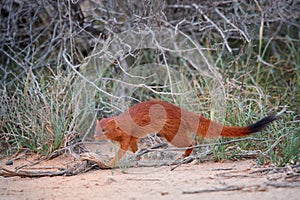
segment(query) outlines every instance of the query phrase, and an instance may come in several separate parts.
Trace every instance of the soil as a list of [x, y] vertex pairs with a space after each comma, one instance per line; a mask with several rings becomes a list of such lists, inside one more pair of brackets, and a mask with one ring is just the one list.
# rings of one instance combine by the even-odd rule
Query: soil
[[[6, 200], [15, 199], [28, 199], [32, 200], [37, 199], [113, 199], [182, 199], [220, 199], [225, 200], [270, 199], [274, 200], [285, 199], [293, 200], [300, 199], [300, 183], [299, 168], [295, 168], [291, 166], [283, 168], [277, 168], [273, 166], [258, 166], [255, 161], [250, 159], [238, 161], [212, 162], [210, 161], [202, 163], [196, 162], [181, 165], [172, 171], [173, 166], [147, 167], [137, 167], [101, 170], [93, 170], [73, 176], [62, 176], [31, 178], [24, 178], [16, 176], [10, 177], [0, 176], [0, 199]], [[25, 164], [35, 164], [28, 168], [31, 170], [48, 170], [58, 169], [74, 163], [74, 158], [70, 156], [60, 156], [51, 160], [40, 162], [36, 156], [14, 160], [12, 165], [7, 165], [8, 158], [0, 160], [0, 166], [7, 169], [14, 169], [19, 166], [26, 168]]]

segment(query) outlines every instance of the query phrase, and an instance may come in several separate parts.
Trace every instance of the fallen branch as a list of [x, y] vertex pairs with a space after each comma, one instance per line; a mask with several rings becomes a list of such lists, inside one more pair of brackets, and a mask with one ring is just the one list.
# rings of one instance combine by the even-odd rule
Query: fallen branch
[[270, 186], [278, 188], [289, 188], [296, 187], [300, 187], [300, 183], [299, 182], [293, 183], [285, 182], [277, 183], [273, 183], [269, 182], [265, 184], [268, 186]]
[[54, 171], [17, 171], [19, 172], [12, 171], [2, 167], [0, 167], [0, 176], [9, 177], [17, 176], [22, 177], [37, 177], [54, 176], [61, 176], [66, 174], [66, 170], [60, 172]]
[[155, 178], [128, 178], [125, 180], [132, 181], [143, 181], [141, 182], [148, 181], [161, 181], [161, 179]]
[[103, 156], [96, 153], [90, 152], [85, 152], [80, 155], [80, 159], [84, 161], [89, 160], [87, 161], [91, 161], [97, 163], [97, 165], [98, 165], [100, 169], [111, 169], [107, 160], [108, 159], [103, 157]]
[[9, 177], [17, 176], [22, 177], [28, 177], [32, 178], [37, 177], [46, 177], [61, 176], [65, 175], [69, 176], [76, 175], [82, 173], [84, 173], [92, 169], [98, 165], [94, 165], [94, 164], [89, 166], [90, 163], [86, 162], [88, 161], [82, 161], [84, 162], [76, 163], [74, 166], [66, 168], [58, 168], [62, 171], [43, 171], [35, 170], [37, 171], [30, 170], [32, 171], [27, 170], [23, 170], [15, 171], [10, 170], [3, 167], [0, 167], [0, 176]]
[[191, 194], [204, 193], [217, 192], [232, 191], [241, 190], [245, 187], [233, 186], [228, 186], [230, 187], [220, 188], [210, 189], [206, 189], [191, 191], [183, 191], [182, 194]]
[[293, 169], [297, 169], [300, 168], [300, 164], [295, 164], [297, 165], [289, 165], [285, 167], [273, 167], [265, 168], [257, 170], [250, 172], [250, 174], [259, 173], [269, 172], [272, 171], [272, 173], [289, 172], [290, 172], [295, 175], [295, 174], [299, 175], [300, 174]]
[[[269, 182], [260, 185], [256, 185], [240, 186], [230, 186], [223, 188], [206, 189], [190, 191], [183, 191], [182, 194], [191, 194], [204, 193], [219, 192], [234, 191], [241, 190], [246, 191], [246, 189], [250, 189], [254, 187], [257, 188], [263, 188], [266, 186], [274, 187], [279, 188], [289, 188], [300, 187], [300, 183], [299, 182], [293, 183], [284, 182], [278, 183], [273, 183]], [[251, 191], [253, 190], [248, 190]]]

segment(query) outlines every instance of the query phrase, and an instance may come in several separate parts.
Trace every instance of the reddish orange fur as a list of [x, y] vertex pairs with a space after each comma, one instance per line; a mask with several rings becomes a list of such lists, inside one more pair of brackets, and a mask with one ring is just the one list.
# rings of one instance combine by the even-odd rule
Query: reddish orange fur
[[[152, 133], [158, 133], [166, 138], [166, 140], [175, 146], [180, 147], [185, 147], [192, 146], [193, 142], [193, 134], [200, 135], [203, 137], [216, 137], [220, 136], [225, 137], [238, 137], [245, 136], [253, 132], [250, 126], [245, 127], [225, 126], [207, 119], [202, 116], [182, 109], [170, 103], [154, 100], [156, 101], [150, 101], [139, 103], [131, 107], [125, 112], [117, 116], [103, 119], [97, 122], [94, 138], [102, 141], [104, 134], [107, 139], [118, 142], [120, 146], [117, 157], [112, 160], [111, 165], [114, 166], [117, 158], [120, 159], [126, 151], [130, 149], [134, 154], [138, 149], [137, 143], [138, 139]], [[262, 125], [261, 123], [255, 126], [256, 129], [264, 127], [268, 123], [274, 120], [273, 118]], [[192, 151], [194, 149], [189, 149], [184, 152], [184, 157], [188, 156]]]

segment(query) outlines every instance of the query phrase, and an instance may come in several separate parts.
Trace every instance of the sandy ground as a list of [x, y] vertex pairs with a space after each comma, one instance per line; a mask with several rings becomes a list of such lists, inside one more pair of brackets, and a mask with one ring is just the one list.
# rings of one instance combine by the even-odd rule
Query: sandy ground
[[[299, 172], [295, 172], [292, 167], [284, 168], [276, 168], [269, 166], [257, 166], [253, 160], [245, 160], [241, 161], [227, 161], [223, 163], [208, 162], [184, 164], [171, 171], [172, 166], [152, 167], [145, 167], [124, 169], [102, 170], [95, 170], [74, 176], [62, 176], [35, 178], [7, 177], [0, 176], [0, 199], [6, 200], [15, 199], [48, 199], [141, 199], [210, 199], [208, 200], [219, 199], [225, 200], [270, 199], [274, 200], [285, 199], [292, 200], [300, 199], [300, 179]], [[72, 158], [61, 156], [60, 157], [34, 166], [40, 169], [46, 166], [58, 167], [62, 164], [66, 165], [72, 162]], [[0, 166], [7, 168], [12, 168], [22, 164], [21, 161], [15, 161], [13, 166], [4, 165], [7, 159], [0, 160]]]

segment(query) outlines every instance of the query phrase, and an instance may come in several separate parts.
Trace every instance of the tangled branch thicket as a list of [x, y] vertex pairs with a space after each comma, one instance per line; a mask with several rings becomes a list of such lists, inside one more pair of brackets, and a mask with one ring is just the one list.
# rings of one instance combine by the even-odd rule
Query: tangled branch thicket
[[[126, 44], [128, 51], [120, 56], [116, 50], [110, 52], [106, 48], [117, 35], [130, 30], [141, 32], [147, 30], [167, 28], [182, 33], [201, 45], [209, 62], [218, 67], [218, 72], [224, 77], [220, 80], [227, 95], [228, 102], [239, 102], [237, 97], [246, 98], [259, 107], [289, 104], [299, 112], [299, 61], [299, 29], [300, 5], [298, 1], [283, 1], [279, 0], [265, 1], [195, 1], [187, 0], [181, 1], [137, 0], [115, 1], [85, 0], [79, 1], [63, 0], [51, 1], [27, 0], [29, 1], [3, 0], [0, 6], [1, 18], [0, 59], [0, 106], [0, 125], [1, 151], [6, 153], [25, 148], [47, 155], [56, 150], [70, 146], [76, 142], [79, 135], [87, 135], [92, 128], [92, 122], [95, 118], [94, 112], [83, 110], [81, 106], [88, 103], [89, 108], [99, 108], [98, 115], [106, 116], [123, 109], [132, 101], [135, 101], [158, 97], [174, 101], [174, 94], [183, 93], [175, 98], [182, 98], [187, 90], [191, 90], [201, 101], [210, 98], [205, 89], [209, 84], [202, 81], [202, 74], [197, 72], [188, 61], [180, 59], [176, 53], [162, 50], [159, 43], [154, 49], [138, 49], [127, 42], [125, 37], [120, 43]], [[134, 68], [155, 61], [159, 69], [166, 69], [166, 77], [159, 77], [164, 80], [154, 83], [152, 78], [144, 86], [127, 77], [147, 78], [150, 74], [134, 74]], [[125, 84], [131, 85], [131, 96], [126, 95], [126, 88], [117, 95], [113, 93]], [[104, 52], [108, 65], [99, 65], [97, 59], [102, 59], [99, 52]], [[269, 102], [265, 102], [266, 96], [259, 84], [271, 94]], [[202, 111], [209, 110], [210, 101], [202, 102]], [[184, 84], [178, 85], [181, 76], [186, 78]], [[115, 96], [123, 96], [122, 100], [112, 101]], [[286, 91], [278, 97], [278, 93], [283, 87]], [[174, 92], [173, 85], [179, 90]], [[177, 100], [179, 104], [183, 101]], [[95, 74], [98, 78], [94, 79]]]

